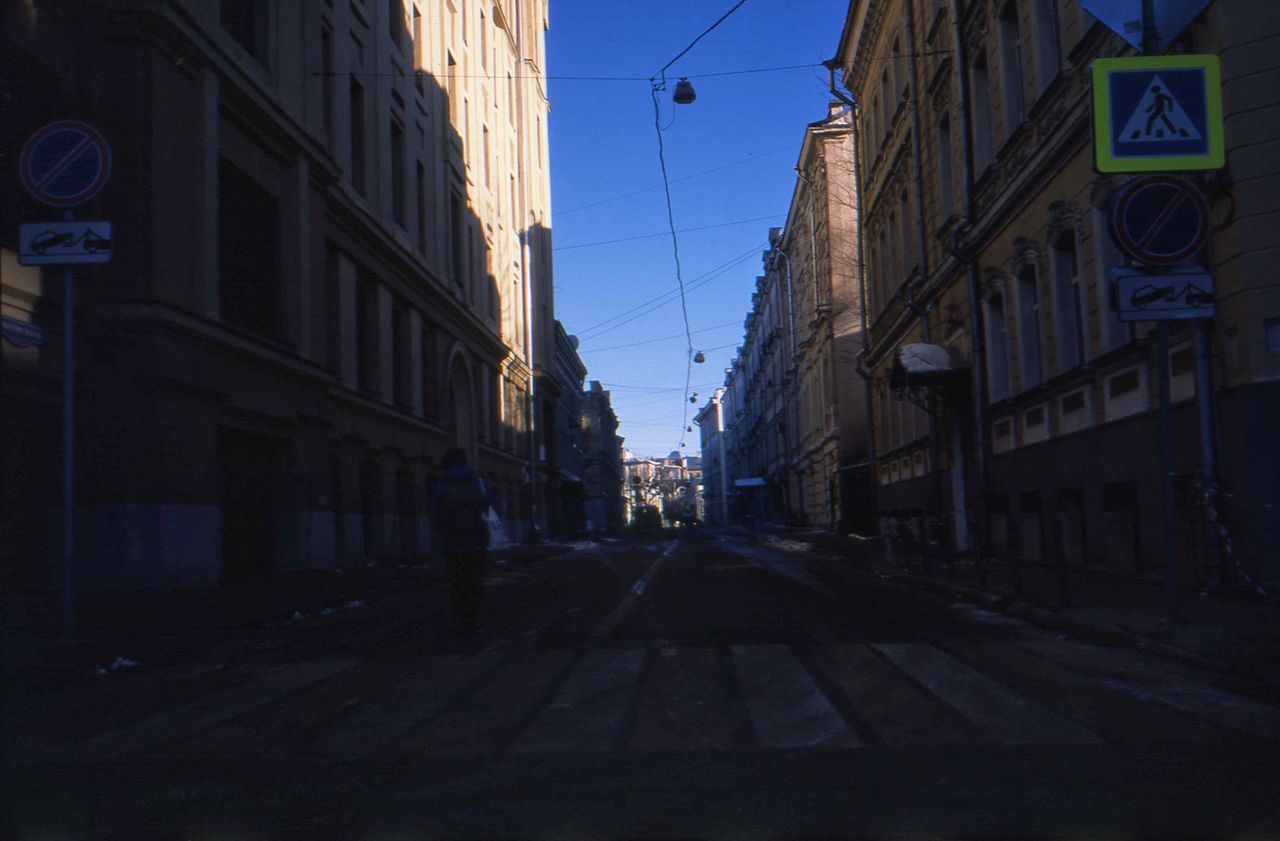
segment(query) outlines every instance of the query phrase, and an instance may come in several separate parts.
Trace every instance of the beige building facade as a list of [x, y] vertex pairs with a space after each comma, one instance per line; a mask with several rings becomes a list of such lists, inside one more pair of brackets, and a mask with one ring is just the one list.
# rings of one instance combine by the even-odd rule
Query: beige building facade
[[[770, 231], [770, 246], [763, 255], [764, 275], [757, 278], [750, 311], [744, 321], [744, 340], [725, 377], [718, 422], [713, 406], [698, 413], [703, 452], [709, 466], [705, 492], [710, 521], [715, 522], [727, 511], [730, 520], [792, 522], [835, 529], [862, 525], [870, 513], [866, 388], [856, 371], [863, 333], [857, 254], [857, 209], [853, 175], [853, 135], [850, 112], [833, 102], [825, 118], [807, 125], [796, 169], [797, 179], [785, 226]], [[727, 505], [718, 503], [720, 470], [724, 470]], [[718, 455], [723, 441], [725, 455], [722, 466]]]
[[[114, 169], [105, 190], [76, 213], [114, 222], [113, 262], [77, 271], [76, 582], [86, 588], [178, 586], [415, 556], [430, 551], [427, 502], [443, 450], [460, 445], [495, 489], [500, 511], [519, 534], [540, 516], [540, 406], [556, 394], [545, 382], [554, 353], [544, 36], [547, 10], [543, 1], [283, 0], [86, 4], [5, 12], [4, 54], [3, 143], [11, 151], [43, 123], [68, 116], [96, 125], [113, 147]], [[16, 223], [53, 218], [59, 212], [30, 201], [4, 172], [4, 316], [44, 331], [43, 344], [4, 345], [5, 445], [13, 483], [6, 486], [4, 556], [22, 559], [9, 575], [36, 591], [55, 578], [60, 561], [60, 487], [61, 271], [17, 266]]]
[[[879, 511], [884, 521], [966, 548], [981, 540], [992, 553], [1031, 561], [1100, 566], [1135, 575], [1162, 575], [1157, 364], [1153, 322], [1122, 323], [1112, 303], [1109, 270], [1127, 262], [1107, 229], [1111, 199], [1131, 177], [1100, 175], [1093, 166], [1090, 62], [1135, 51], [1073, 1], [988, 0], [981, 2], [853, 2], [836, 57], [843, 82], [858, 100], [872, 368]], [[1275, 556], [1280, 451], [1260, 427], [1280, 410], [1280, 291], [1267, 270], [1280, 242], [1280, 223], [1271, 189], [1277, 165], [1268, 153], [1280, 140], [1273, 90], [1280, 11], [1271, 3], [1217, 1], [1163, 49], [1219, 55], [1222, 65], [1227, 169], [1187, 175], [1211, 201], [1213, 233], [1197, 262], [1214, 274], [1218, 314], [1207, 326], [1208, 379], [1198, 378], [1194, 324], [1173, 322], [1169, 350], [1183, 578], [1192, 585], [1212, 580], [1203, 477], [1206, 452], [1216, 463], [1222, 491], [1217, 505], [1243, 567], [1269, 581], [1280, 578]], [[954, 369], [929, 381], [904, 376], [902, 348], [915, 342], [946, 348]], [[1199, 398], [1207, 395], [1210, 423], [1202, 427]]]

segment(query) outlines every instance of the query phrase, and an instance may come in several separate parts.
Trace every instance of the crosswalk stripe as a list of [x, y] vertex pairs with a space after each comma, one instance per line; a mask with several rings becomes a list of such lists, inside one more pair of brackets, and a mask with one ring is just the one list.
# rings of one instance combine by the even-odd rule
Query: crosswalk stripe
[[762, 645], [758, 646], [737, 646], [732, 649], [735, 672], [760, 745], [771, 748], [829, 747], [858, 747], [862, 743], [819, 688], [805, 668], [784, 645]]
[[984, 739], [981, 729], [911, 681], [904, 678], [901, 672], [863, 645], [819, 646], [811, 655], [813, 664], [827, 674], [849, 701], [859, 717], [874, 733], [878, 742], [887, 745], [924, 744], [976, 744]]
[[920, 643], [882, 643], [873, 646], [900, 669], [970, 720], [987, 730], [1004, 744], [1092, 744], [1102, 742], [1100, 738], [1083, 727], [1010, 690], [931, 645]]
[[90, 760], [113, 758], [193, 736], [231, 718], [262, 706], [286, 694], [316, 683], [355, 665], [357, 660], [323, 660], [305, 662], [267, 675], [259, 679], [212, 694], [188, 704], [163, 712], [132, 725], [52, 750], [51, 755], [38, 758]]
[[598, 650], [588, 653], [569, 675], [555, 698], [537, 717], [510, 749], [517, 753], [564, 751], [608, 751], [618, 736], [624, 716], [634, 694], [644, 657], [642, 649], [618, 650]]
[[1233, 736], [1230, 732], [1176, 710], [1167, 705], [1139, 698], [1106, 686], [1103, 679], [1074, 672], [1044, 657], [1007, 643], [969, 641], [947, 643], [946, 648], [965, 661], [974, 663], [997, 679], [1021, 691], [1031, 693], [1087, 723], [1090, 728], [1107, 739], [1126, 744], [1175, 741], [1219, 744]]
[[1145, 700], [1159, 702], [1238, 731], [1270, 739], [1280, 738], [1280, 713], [1275, 708], [1209, 687], [1169, 669], [1158, 668], [1143, 661], [1139, 655], [1109, 652], [1098, 647], [1057, 640], [1027, 643], [1026, 649], [1071, 668], [1094, 674], [1103, 686]]

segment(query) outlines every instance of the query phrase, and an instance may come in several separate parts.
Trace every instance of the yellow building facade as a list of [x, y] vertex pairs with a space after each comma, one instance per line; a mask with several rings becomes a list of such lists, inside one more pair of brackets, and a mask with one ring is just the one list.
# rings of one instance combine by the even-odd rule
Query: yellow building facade
[[[1108, 230], [1112, 197], [1132, 176], [1103, 176], [1093, 167], [1090, 62], [1135, 51], [1073, 0], [877, 1], [852, 3], [836, 56], [841, 80], [857, 99], [864, 235], [862, 244], [871, 339], [866, 360], [872, 370], [878, 509], [884, 526], [929, 539], [1035, 562], [1063, 561], [1140, 575], [1161, 573], [1161, 491], [1156, 350], [1153, 322], [1122, 323], [1112, 304], [1109, 271], [1127, 261]], [[1217, 281], [1217, 315], [1208, 326], [1208, 383], [1197, 380], [1195, 332], [1191, 322], [1173, 322], [1169, 347], [1182, 571], [1189, 584], [1211, 580], [1215, 548], [1205, 535], [1204, 458], [1215, 459], [1222, 490], [1217, 506], [1244, 568], [1270, 581], [1280, 578], [1275, 552], [1280, 481], [1280, 448], [1267, 440], [1264, 419], [1280, 413], [1280, 290], [1268, 270], [1280, 240], [1274, 189], [1280, 126], [1273, 94], [1280, 34], [1280, 6], [1218, 0], [1162, 50], [1219, 55], [1222, 64], [1227, 169], [1187, 175], [1209, 199], [1214, 232], [1198, 260]], [[936, 345], [946, 370], [913, 373], [903, 347]], [[1201, 427], [1200, 389], [1208, 393], [1210, 424]]]

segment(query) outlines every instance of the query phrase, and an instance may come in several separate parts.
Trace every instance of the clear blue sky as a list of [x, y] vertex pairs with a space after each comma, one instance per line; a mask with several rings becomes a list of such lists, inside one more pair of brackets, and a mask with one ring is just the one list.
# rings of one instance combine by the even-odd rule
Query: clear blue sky
[[[667, 71], [669, 87], [659, 100], [676, 229], [704, 228], [678, 235], [694, 348], [706, 352], [707, 363], [693, 366], [691, 389], [699, 394], [696, 407], [684, 401], [687, 342], [684, 335], [648, 79], [730, 8], [736, 0], [652, 0], [642, 3], [589, 0], [552, 0], [547, 65], [551, 103], [550, 137], [556, 312], [570, 334], [579, 335], [589, 380], [599, 380], [610, 390], [627, 446], [639, 455], [666, 456], [684, 439], [689, 455], [698, 454], [700, 435], [682, 428], [719, 384], [740, 342], [769, 227], [783, 225], [795, 182], [794, 169], [806, 124], [825, 118], [829, 94], [823, 61], [834, 55], [848, 3], [840, 0], [750, 0]], [[693, 79], [698, 101], [679, 107], [670, 102], [677, 77], [810, 64], [804, 68]], [[636, 81], [577, 80], [563, 77], [641, 77]]]

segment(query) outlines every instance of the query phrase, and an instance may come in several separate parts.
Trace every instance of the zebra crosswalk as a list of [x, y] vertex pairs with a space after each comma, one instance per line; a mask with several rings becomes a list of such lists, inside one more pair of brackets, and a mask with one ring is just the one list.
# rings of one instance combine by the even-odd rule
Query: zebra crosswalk
[[460, 758], [608, 752], [823, 750], [971, 745], [1007, 746], [1166, 742], [1226, 743], [1243, 738], [1280, 739], [1280, 710], [1203, 684], [1193, 676], [1144, 664], [1136, 653], [1096, 652], [1068, 641], [1025, 640], [1013, 642], [894, 642], [809, 645], [762, 644], [709, 646], [651, 645], [503, 649], [364, 660], [310, 660], [268, 670], [241, 683], [91, 735], [60, 740], [46, 732], [18, 740], [21, 758], [36, 761], [93, 759], [226, 757], [355, 760], [393, 756]]

